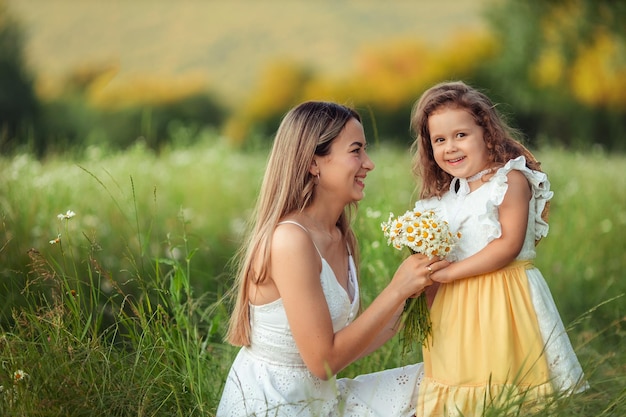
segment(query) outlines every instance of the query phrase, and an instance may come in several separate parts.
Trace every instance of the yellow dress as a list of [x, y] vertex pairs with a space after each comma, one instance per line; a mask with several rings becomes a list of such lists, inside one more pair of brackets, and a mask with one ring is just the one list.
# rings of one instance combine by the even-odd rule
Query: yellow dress
[[517, 260], [501, 270], [440, 285], [431, 309], [433, 333], [423, 350], [425, 376], [420, 386], [416, 415], [428, 417], [447, 416], [482, 416], [485, 409], [492, 407], [497, 409], [531, 407], [541, 404], [541, 399], [556, 391], [577, 392], [587, 388], [583, 374], [544, 278], [532, 262], [535, 256], [535, 240], [547, 235], [548, 225], [539, 217], [545, 204], [552, 196], [546, 175], [526, 168], [524, 157], [507, 162], [487, 183], [470, 193], [467, 183], [457, 179], [453, 180], [450, 191], [440, 199], [421, 200], [415, 205], [418, 210], [434, 209], [455, 230], [461, 231], [462, 237], [452, 255], [457, 261], [469, 257], [500, 236], [501, 230], [497, 217], [497, 209], [507, 190], [506, 174], [513, 169], [523, 171], [533, 188], [526, 239]]

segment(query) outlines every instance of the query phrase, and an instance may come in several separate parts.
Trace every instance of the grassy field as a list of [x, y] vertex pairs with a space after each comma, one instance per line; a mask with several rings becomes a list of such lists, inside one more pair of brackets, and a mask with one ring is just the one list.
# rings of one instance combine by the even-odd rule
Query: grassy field
[[26, 55], [39, 79], [59, 78], [78, 68], [89, 66], [115, 65], [119, 69], [113, 83], [147, 75], [168, 78], [192, 75], [204, 77], [211, 88], [233, 103], [245, 95], [264, 68], [272, 61], [286, 58], [305, 63], [330, 75], [344, 74], [354, 68], [355, 55], [363, 49], [400, 38], [419, 39], [432, 44], [440, 44], [457, 31], [482, 27], [481, 9], [488, 1], [405, 1], [390, 3], [371, 1], [269, 1], [259, 2], [248, 0], [222, 1], [125, 1], [7, 0], [9, 7], [22, 22], [26, 31]]
[[[0, 416], [213, 416], [226, 374], [237, 349], [221, 342], [230, 310], [225, 294], [233, 283], [229, 261], [236, 251], [260, 185], [268, 149], [234, 152], [215, 133], [207, 132], [191, 148], [166, 148], [158, 155], [139, 143], [127, 152], [116, 154], [89, 147], [81, 156], [59, 155], [40, 160], [26, 154], [0, 158], [0, 392]], [[233, 103], [244, 95], [267, 63], [285, 57], [310, 64], [327, 74], [344, 74], [353, 68], [358, 51], [396, 38], [416, 38], [435, 45], [458, 29], [481, 27], [480, 8], [489, 1], [395, 2], [302, 2], [237, 0], [228, 2], [110, 1], [10, 0], [6, 2], [26, 27], [28, 60], [40, 81], [62, 77], [83, 66], [115, 65], [118, 71], [112, 83], [149, 75], [166, 78], [200, 76]], [[586, 154], [547, 148], [537, 152], [554, 190], [549, 236], [540, 243], [536, 263], [546, 278], [592, 388], [573, 398], [558, 398], [541, 416], [626, 416], [626, 354], [623, 349], [626, 297], [626, 157], [591, 149]], [[367, 179], [367, 193], [354, 224], [361, 245], [361, 283], [363, 304], [368, 305], [386, 284], [403, 255], [385, 245], [379, 226], [391, 210], [397, 214], [412, 206], [416, 194], [407, 151], [375, 144], [371, 153], [378, 167]], [[352, 376], [421, 360], [419, 352], [402, 357], [397, 338], [378, 351], [345, 369], [340, 376]]]
[[[228, 304], [220, 301], [231, 282], [227, 261], [234, 253], [260, 183], [267, 152], [238, 153], [230, 150], [209, 134], [190, 149], [170, 149], [157, 156], [140, 147], [123, 154], [107, 155], [93, 148], [84, 159], [54, 157], [40, 162], [26, 155], [0, 160], [0, 240], [0, 269], [3, 324], [0, 339], [0, 414], [39, 416], [213, 416], [225, 375], [236, 350], [221, 342], [228, 314]], [[547, 148], [537, 154], [550, 178], [555, 195], [551, 211], [551, 234], [540, 243], [536, 264], [544, 273], [592, 387], [586, 394], [558, 400], [548, 416], [621, 416], [626, 414], [626, 354], [623, 349], [626, 257], [626, 158], [592, 151], [585, 155]], [[415, 195], [408, 154], [403, 150], [375, 146], [371, 153], [378, 167], [368, 177], [367, 192], [355, 223], [362, 251], [361, 276], [363, 302], [366, 306], [387, 282], [402, 255], [384, 244], [379, 226], [390, 210], [398, 214], [412, 205]], [[405, 358], [399, 354], [400, 343], [395, 339], [379, 351], [344, 370], [341, 375], [350, 376], [421, 360], [418, 353]], [[72, 218], [56, 218], [69, 210], [76, 212]]]

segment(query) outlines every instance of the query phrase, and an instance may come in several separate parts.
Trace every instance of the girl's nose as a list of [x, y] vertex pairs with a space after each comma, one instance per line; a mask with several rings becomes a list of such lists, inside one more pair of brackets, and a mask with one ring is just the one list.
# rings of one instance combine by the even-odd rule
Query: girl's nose
[[455, 141], [451, 140], [446, 140], [445, 143], [445, 152], [452, 152], [457, 150]]

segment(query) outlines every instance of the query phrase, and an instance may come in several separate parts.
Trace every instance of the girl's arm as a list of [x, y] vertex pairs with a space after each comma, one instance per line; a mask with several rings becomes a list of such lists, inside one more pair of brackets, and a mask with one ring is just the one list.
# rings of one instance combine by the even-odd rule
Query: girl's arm
[[[320, 282], [321, 262], [318, 254], [308, 234], [297, 226], [283, 225], [275, 230], [272, 241], [271, 256], [271, 276], [282, 299], [292, 333], [304, 362], [312, 373], [322, 379], [327, 379], [337, 373], [362, 355], [366, 348], [372, 344], [402, 306], [407, 297], [420, 292], [431, 283], [427, 276], [426, 266], [431, 262], [423, 255], [414, 255], [406, 259], [397, 270], [389, 284], [363, 313], [350, 324], [335, 334], [329, 310]], [[437, 262], [430, 267], [437, 271]]]
[[454, 262], [447, 267], [432, 274], [432, 280], [443, 283], [491, 272], [500, 269], [514, 260], [521, 250], [524, 242], [528, 219], [529, 203], [531, 196], [530, 186], [524, 174], [516, 170], [507, 173], [508, 187], [502, 203], [498, 210], [502, 232], [501, 237], [492, 241], [483, 249], [477, 253], [461, 261]]

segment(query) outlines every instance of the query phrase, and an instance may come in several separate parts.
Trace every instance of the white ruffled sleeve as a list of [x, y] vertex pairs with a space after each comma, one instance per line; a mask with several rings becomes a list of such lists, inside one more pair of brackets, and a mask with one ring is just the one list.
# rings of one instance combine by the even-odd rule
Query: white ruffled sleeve
[[[520, 156], [507, 162], [504, 167], [500, 168], [496, 173], [492, 179], [496, 184], [492, 189], [492, 193], [488, 201], [488, 208], [495, 206], [499, 206], [502, 202], [508, 188], [507, 178], [507, 174], [513, 170], [517, 170], [523, 173], [531, 186], [532, 196], [530, 209], [534, 218], [534, 237], [536, 241], [548, 235], [549, 225], [540, 216], [549, 200], [553, 197], [553, 193], [550, 189], [550, 183], [546, 174], [539, 171], [532, 170], [526, 166], [526, 160], [524, 156]], [[497, 224], [498, 232], [496, 238], [501, 236], [501, 229], [497, 218], [494, 217], [494, 210], [487, 210], [486, 216], [490, 217], [485, 222], [486, 227], [492, 227], [493, 221]]]

